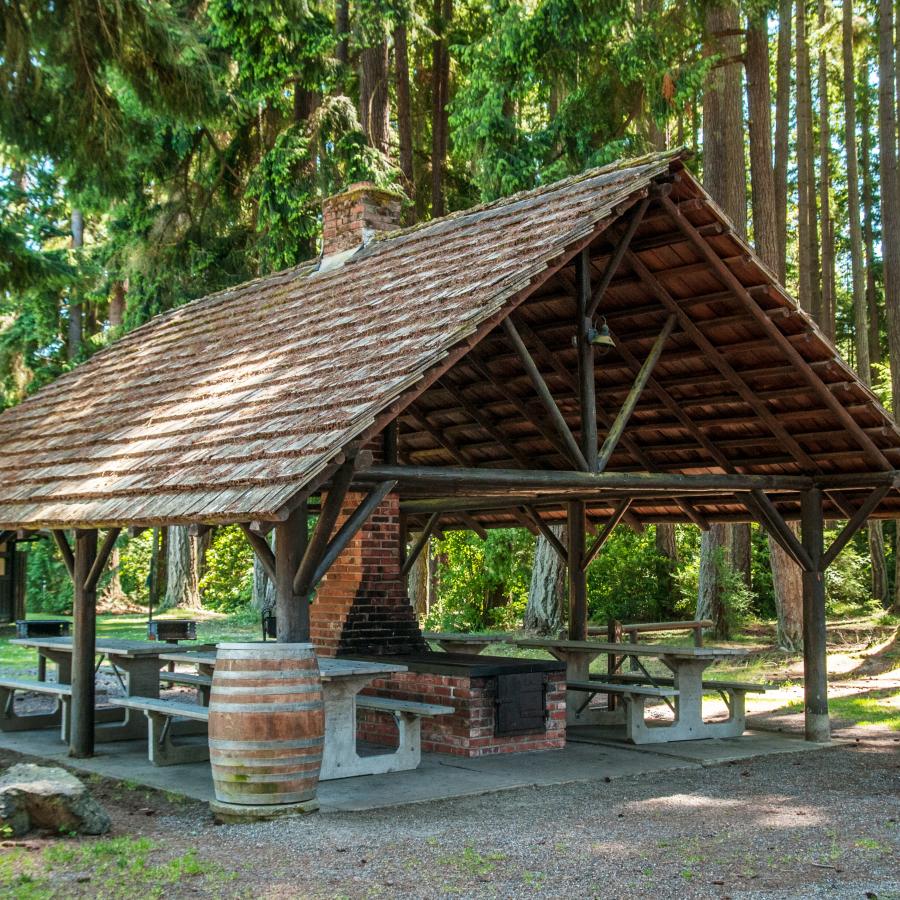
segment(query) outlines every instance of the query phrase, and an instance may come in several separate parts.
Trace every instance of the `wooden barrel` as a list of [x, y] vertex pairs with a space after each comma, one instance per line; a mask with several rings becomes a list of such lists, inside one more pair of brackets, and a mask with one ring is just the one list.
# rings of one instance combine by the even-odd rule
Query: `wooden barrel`
[[209, 750], [216, 798], [223, 802], [251, 805], [291, 804], [313, 799], [319, 779], [324, 739], [324, 710], [321, 680], [313, 645], [306, 643], [251, 642], [219, 644], [209, 703]]

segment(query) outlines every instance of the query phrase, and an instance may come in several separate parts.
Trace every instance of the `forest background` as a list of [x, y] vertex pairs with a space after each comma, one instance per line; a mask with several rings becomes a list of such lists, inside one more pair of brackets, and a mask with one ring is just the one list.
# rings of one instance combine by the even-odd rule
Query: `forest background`
[[[900, 391], [900, 177], [897, 166], [897, 26], [892, 0], [724, 0], [333, 0], [82, 0], [0, 0], [0, 404], [10, 406], [160, 311], [317, 255], [321, 199], [360, 179], [402, 187], [410, 200], [405, 213], [409, 225], [621, 158], [686, 145], [709, 192], [888, 408]], [[795, 648], [800, 640], [800, 576], [793, 563], [754, 526], [661, 526], [634, 532], [621, 525], [589, 570], [590, 613], [595, 622], [713, 615], [721, 638], [751, 617], [777, 619], [779, 643]], [[564, 623], [564, 574], [545, 540], [520, 530], [500, 530], [483, 539], [467, 531], [438, 534], [411, 575], [410, 593], [428, 625], [468, 630], [522, 625], [553, 632]], [[271, 591], [237, 528], [218, 528], [199, 539], [174, 526], [120, 538], [103, 583], [104, 602], [234, 611], [271, 604]], [[900, 609], [896, 525], [892, 523], [870, 523], [827, 572], [830, 610]], [[65, 612], [71, 605], [71, 582], [47, 541], [28, 543], [28, 599], [32, 611]]]

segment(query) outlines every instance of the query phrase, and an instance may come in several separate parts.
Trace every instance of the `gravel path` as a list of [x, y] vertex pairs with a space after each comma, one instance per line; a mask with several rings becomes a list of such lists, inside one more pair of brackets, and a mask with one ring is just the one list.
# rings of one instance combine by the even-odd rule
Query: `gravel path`
[[[113, 815], [115, 834], [149, 837], [155, 845], [154, 860], [161, 863], [195, 846], [200, 861], [220, 868], [220, 877], [188, 876], [165, 888], [165, 897], [342, 898], [544, 897], [553, 898], [715, 898], [900, 897], [900, 734], [867, 728], [850, 746], [731, 765], [596, 784], [522, 790], [450, 802], [397, 808], [381, 813], [319, 815], [305, 819], [245, 826], [213, 826], [206, 807], [106, 783], [95, 790]], [[62, 896], [104, 896], [103, 886], [50, 872]], [[132, 896], [125, 885], [106, 896]]]

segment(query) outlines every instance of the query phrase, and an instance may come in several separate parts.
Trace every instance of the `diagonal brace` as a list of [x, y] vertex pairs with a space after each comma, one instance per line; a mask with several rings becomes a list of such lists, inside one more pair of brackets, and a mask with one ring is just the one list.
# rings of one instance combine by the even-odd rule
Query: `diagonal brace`
[[866, 498], [856, 512], [850, 519], [823, 556], [822, 561], [822, 567], [823, 571], [831, 564], [891, 489], [891, 486], [881, 486], [872, 491]]
[[120, 528], [110, 528], [108, 531], [90, 570], [85, 580], [84, 589], [87, 592], [94, 592], [121, 530]]
[[759, 509], [765, 516], [770, 532], [786, 551], [800, 566], [804, 571], [812, 572], [817, 570], [806, 549], [790, 529], [778, 510], [762, 489], [752, 489], [751, 495], [758, 505]]
[[277, 584], [276, 571], [276, 565], [274, 553], [265, 538], [252, 530], [250, 526], [246, 523], [240, 523], [240, 527], [249, 543], [267, 576], [273, 584]]
[[584, 555], [582, 562], [582, 567], [585, 571], [597, 555], [615, 528], [626, 514], [632, 500], [629, 498], [620, 502], [613, 512], [612, 516], [605, 524], [603, 528]]
[[430, 516], [422, 532], [401, 566], [401, 576], [406, 577], [414, 565], [416, 560], [424, 549], [437, 526], [441, 515], [439, 511]]
[[503, 326], [540, 399], [545, 407], [571, 458], [582, 471], [590, 470], [578, 444], [531, 355], [511, 319], [507, 317], [503, 322]]
[[564, 565], [568, 565], [568, 553], [565, 547], [559, 539], [541, 517], [537, 510], [532, 505], [523, 507], [523, 511], [527, 516], [537, 527], [542, 535], [548, 542], [560, 558]]
[[650, 352], [637, 375], [631, 389], [605, 439], [598, 458], [597, 473], [605, 470], [644, 389], [663, 351], [665, 345], [678, 319], [673, 313], [667, 319]]

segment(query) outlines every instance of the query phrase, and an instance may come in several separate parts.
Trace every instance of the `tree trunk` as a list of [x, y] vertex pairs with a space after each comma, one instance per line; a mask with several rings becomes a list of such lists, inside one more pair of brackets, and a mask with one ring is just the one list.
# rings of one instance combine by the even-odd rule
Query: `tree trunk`
[[370, 145], [384, 154], [388, 155], [390, 130], [389, 121], [389, 72], [387, 39], [383, 38], [380, 42], [370, 47], [363, 48], [360, 53], [360, 119], [361, 125]]
[[710, 619], [714, 624], [712, 631], [715, 638], [719, 640], [729, 639], [728, 614], [722, 576], [722, 570], [727, 554], [730, 527], [726, 524], [714, 524], [701, 535], [701, 559], [700, 564], [698, 597], [696, 619]]
[[152, 528], [150, 570], [148, 574], [148, 602], [150, 607], [159, 607], [166, 593], [167, 581], [167, 561], [168, 531], [167, 527]]
[[[558, 635], [563, 630], [565, 621], [566, 587], [566, 569], [558, 554], [543, 536], [538, 536], [536, 543], [533, 567], [524, 619], [525, 630], [544, 635]], [[550, 528], [565, 546], [566, 540], [566, 528], [562, 525], [555, 525]]]
[[[349, 65], [349, 45], [350, 17], [349, 0], [336, 0], [335, 7], [335, 33], [337, 40], [335, 55], [338, 62], [346, 69]], [[342, 88], [346, 87], [342, 83]]]
[[[802, 571], [793, 560], [775, 541], [769, 538], [769, 547], [774, 591], [776, 599], [777, 629], [776, 638], [778, 646], [785, 650], [798, 651], [802, 649], [803, 641], [802, 615], [803, 611], [802, 598]], [[793, 531], [797, 533], [796, 526], [790, 525]]]
[[126, 300], [126, 287], [124, 281], [118, 280], [113, 283], [109, 304], [109, 308], [108, 317], [110, 328], [119, 328], [123, 325]]
[[427, 547], [415, 560], [408, 576], [408, 591], [411, 603], [416, 612], [417, 616], [421, 617], [426, 615], [428, 611], [428, 576]]
[[655, 543], [656, 553], [659, 558], [657, 566], [657, 589], [661, 614], [663, 621], [672, 618], [675, 614], [675, 573], [678, 561], [675, 526], [670, 524], [658, 524], [655, 529]]
[[445, 214], [443, 176], [448, 144], [447, 132], [448, 128], [449, 70], [449, 52], [446, 36], [452, 14], [452, 0], [434, 0], [433, 9], [435, 39], [432, 45], [432, 141], [431, 164], [432, 186], [432, 217], [439, 217]]
[[[879, 0], [878, 8], [879, 60], [879, 166], [881, 189], [882, 253], [884, 295], [888, 326], [888, 339], [894, 418], [900, 423], [900, 174], [897, 169], [897, 141], [895, 91], [893, 0]], [[900, 553], [896, 553], [895, 585], [893, 606], [895, 611], [900, 612], [900, 561]]]
[[[70, 290], [70, 295], [68, 307], [68, 324], [67, 357], [70, 363], [79, 357], [83, 341], [84, 312], [78, 288], [73, 286]], [[76, 256], [80, 255], [80, 251], [83, 246], [84, 232], [84, 223], [82, 211], [74, 208], [71, 212], [71, 238], [70, 245]]]
[[753, 232], [756, 251], [764, 262], [776, 273], [779, 269], [780, 249], [775, 176], [773, 169], [769, 51], [767, 20], [765, 15], [760, 15], [748, 23], [746, 51], [747, 91], [748, 100]]
[[167, 565], [168, 574], [165, 598], [161, 608], [166, 609], [177, 607], [199, 609], [201, 605], [198, 587], [199, 573], [199, 563], [197, 543], [190, 535], [187, 526], [169, 526], [168, 531]]
[[[821, 311], [819, 323], [828, 338], [834, 342], [836, 309], [835, 290], [834, 243], [835, 236], [831, 212], [831, 196], [830, 134], [827, 61], [823, 38], [821, 39], [818, 57], [819, 131], [819, 189], [820, 207], [819, 218], [821, 230]], [[824, 33], [826, 21], [824, 0], [818, 0], [817, 21], [820, 33]]]
[[743, 106], [742, 95], [741, 42], [738, 32], [740, 21], [737, 3], [732, 0], [723, 0], [708, 8], [706, 16], [706, 54], [719, 56], [723, 60], [710, 71], [705, 85], [703, 104], [704, 159], [703, 176], [704, 186], [734, 224], [739, 235], [746, 237], [746, 178], [744, 154]]
[[[747, 224], [743, 116], [741, 49], [739, 8], [735, 0], [724, 0], [707, 8], [706, 19], [705, 54], [717, 56], [721, 60], [708, 74], [703, 97], [704, 186], [730, 219], [740, 237], [745, 237]], [[701, 542], [701, 572], [712, 573], [716, 567], [715, 561], [720, 555], [719, 550], [730, 543], [732, 532], [749, 528], [744, 526], [717, 526], [703, 534]], [[715, 578], [706, 589], [718, 594]], [[738, 546], [744, 542], [739, 535]], [[701, 581], [701, 594], [705, 588]]]
[[860, 122], [860, 166], [862, 170], [863, 238], [865, 253], [866, 287], [866, 307], [869, 323], [869, 352], [872, 369], [872, 376], [875, 377], [875, 365], [881, 362], [881, 350], [880, 325], [882, 318], [878, 303], [878, 295], [875, 274], [874, 228], [873, 221], [874, 197], [871, 156], [871, 99], [868, 81], [868, 70], [869, 60], [865, 59], [862, 64], [859, 81], [861, 85]]
[[776, 235], [778, 251], [775, 270], [781, 282], [786, 283], [787, 205], [787, 173], [789, 153], [792, 41], [792, 20], [793, 0], [779, 0], [779, 13], [777, 61], [774, 157], [774, 179]]
[[799, 299], [802, 308], [818, 320], [820, 315], [816, 246], [817, 234], [815, 179], [813, 152], [812, 96], [811, 87], [809, 50], [807, 41], [806, 0], [798, 0], [796, 16], [797, 116], [798, 221], [799, 267]]
[[399, 151], [399, 167], [403, 176], [405, 192], [410, 199], [415, 199], [415, 185], [413, 159], [412, 113], [410, 91], [408, 36], [407, 25], [401, 22], [394, 30], [395, 73], [396, 81], [397, 111], [397, 120]]

